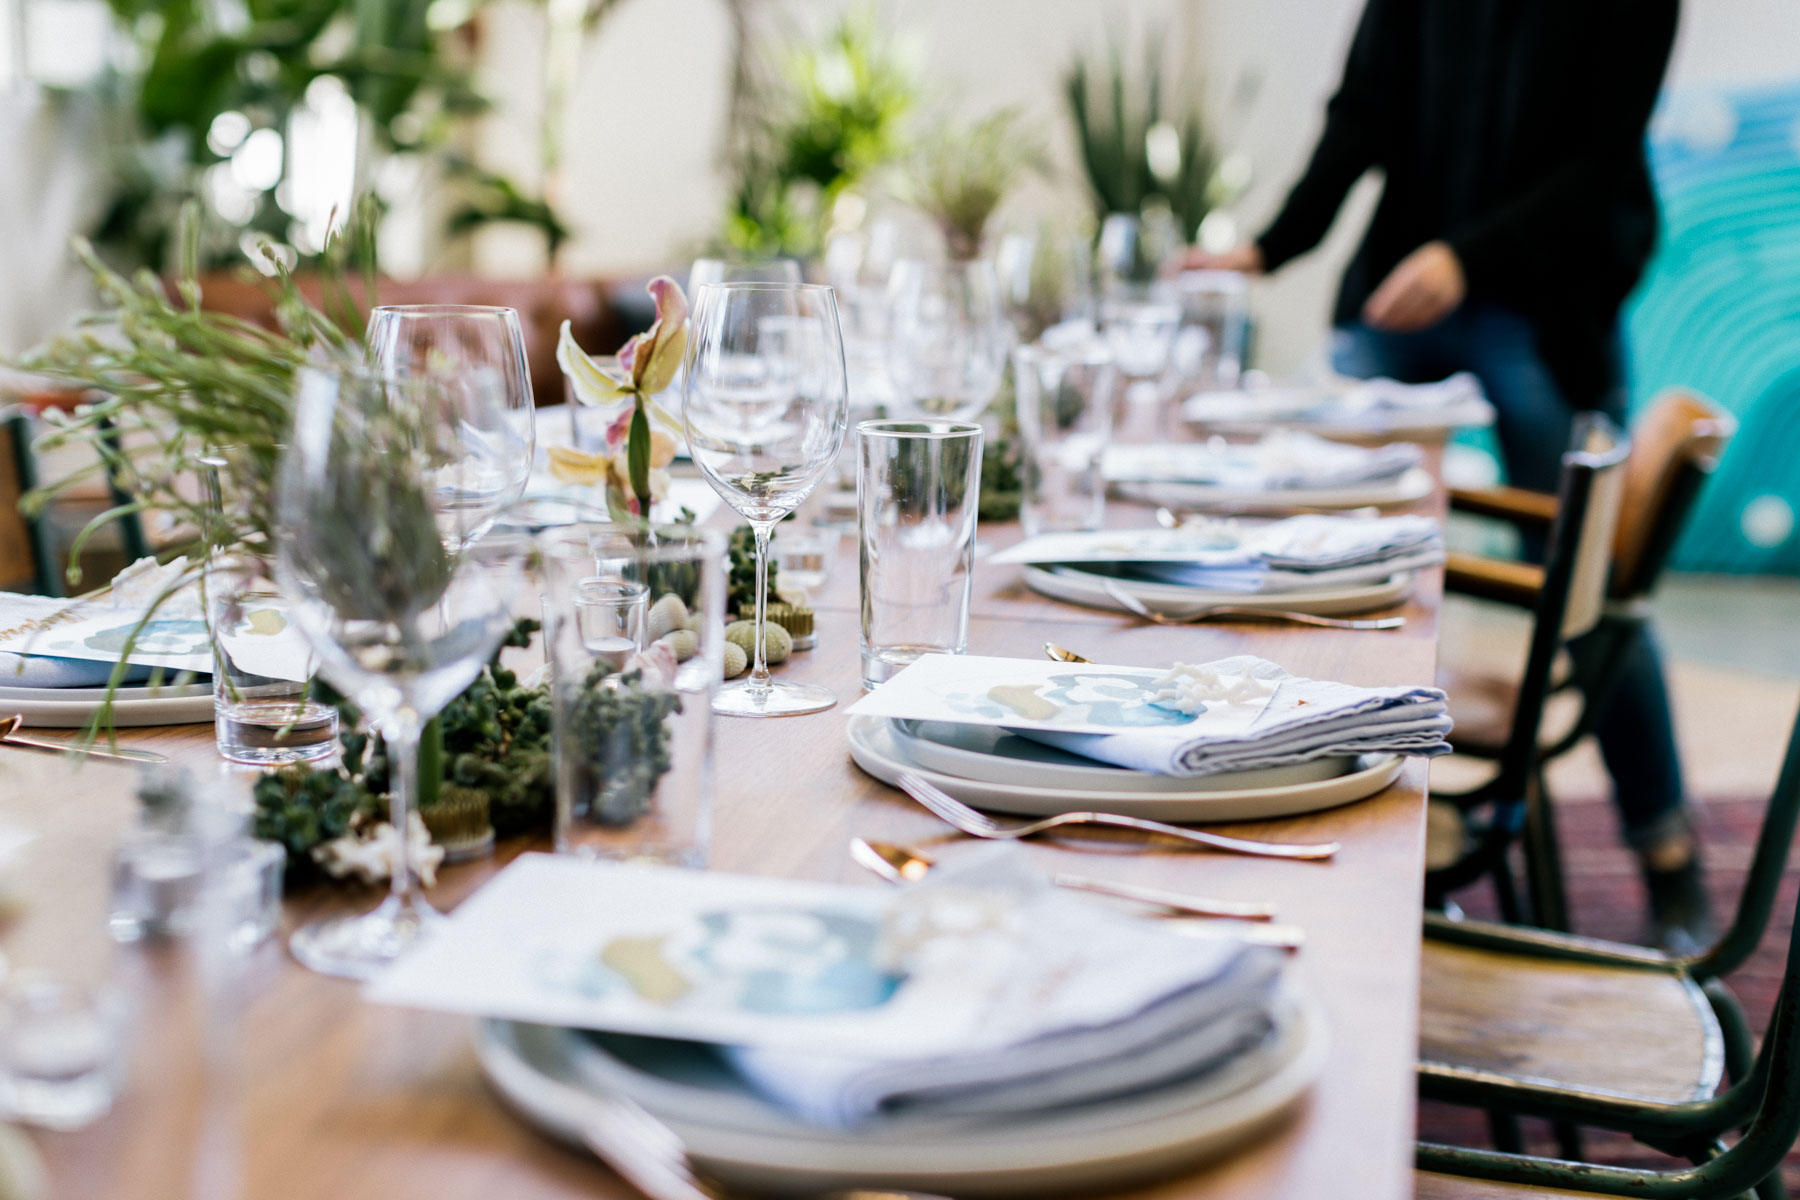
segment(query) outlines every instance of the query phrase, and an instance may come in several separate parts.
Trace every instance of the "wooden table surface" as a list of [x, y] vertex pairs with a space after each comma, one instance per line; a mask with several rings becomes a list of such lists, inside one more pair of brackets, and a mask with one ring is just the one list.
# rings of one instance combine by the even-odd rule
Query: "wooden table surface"
[[[362, 1004], [355, 985], [303, 971], [274, 940], [222, 983], [175, 948], [110, 950], [103, 936], [107, 852], [128, 805], [129, 773], [94, 763], [75, 773], [60, 760], [18, 753], [0, 758], [3, 816], [42, 834], [7, 881], [22, 910], [5, 933], [5, 948], [16, 963], [113, 960], [137, 1007], [131, 1080], [112, 1114], [77, 1134], [33, 1134], [50, 1164], [57, 1198], [163, 1200], [187, 1195], [258, 1200], [564, 1200], [635, 1195], [592, 1159], [548, 1141], [507, 1113], [481, 1079], [465, 1019]], [[1321, 1081], [1290, 1122], [1260, 1144], [1182, 1178], [1120, 1194], [1149, 1198], [1397, 1198], [1410, 1195], [1425, 766], [1415, 759], [1387, 792], [1366, 801], [1306, 817], [1231, 827], [1247, 836], [1342, 842], [1337, 859], [1321, 865], [1179, 851], [1123, 855], [1033, 843], [1029, 851], [1043, 866], [1222, 897], [1273, 900], [1308, 936], [1295, 967], [1327, 1018], [1330, 1057]], [[879, 885], [846, 856], [852, 835], [920, 844], [945, 835], [943, 824], [851, 764], [844, 739], [845, 706], [859, 694], [854, 538], [847, 537], [818, 610], [819, 648], [792, 660], [787, 675], [832, 686], [842, 703], [825, 713], [778, 721], [718, 720], [714, 866], [723, 870]], [[1365, 685], [1429, 683], [1434, 675], [1438, 573], [1421, 575], [1400, 632], [1342, 632], [1258, 623], [1163, 629], [1042, 599], [1022, 587], [1017, 568], [977, 564], [969, 652], [1037, 658], [1048, 639], [1104, 663], [1155, 666], [1253, 651], [1299, 674]], [[127, 731], [127, 743], [156, 747], [205, 771], [219, 770], [209, 725]], [[374, 890], [318, 888], [287, 902], [288, 927], [324, 911], [370, 907]], [[449, 909], [523, 846], [513, 845], [492, 862], [445, 869], [430, 896]], [[1147, 510], [1114, 505], [1113, 524], [1147, 524]], [[1012, 541], [1017, 530], [983, 529], [994, 546]], [[1416, 509], [1442, 513], [1441, 496]]]

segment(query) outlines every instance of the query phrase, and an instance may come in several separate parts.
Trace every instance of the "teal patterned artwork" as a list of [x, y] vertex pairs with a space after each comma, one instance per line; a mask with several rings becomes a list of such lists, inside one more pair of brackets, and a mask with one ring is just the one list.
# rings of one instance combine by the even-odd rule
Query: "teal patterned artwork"
[[1677, 553], [1676, 566], [1689, 570], [1800, 574], [1800, 301], [1800, 83], [1751, 90], [1683, 91], [1666, 96], [1651, 127], [1651, 158], [1663, 216], [1662, 243], [1626, 312], [1634, 415], [1667, 387], [1692, 388], [1735, 413], [1741, 425], [1717, 473], [1702, 492]]

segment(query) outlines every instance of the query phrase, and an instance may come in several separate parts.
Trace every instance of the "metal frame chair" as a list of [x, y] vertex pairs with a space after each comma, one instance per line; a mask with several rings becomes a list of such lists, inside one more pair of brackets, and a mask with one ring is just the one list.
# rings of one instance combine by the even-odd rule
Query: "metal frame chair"
[[[1611, 553], [1621, 502], [1630, 441], [1604, 415], [1589, 413], [1578, 418], [1570, 452], [1566, 453], [1547, 559], [1535, 598], [1535, 618], [1529, 653], [1514, 703], [1509, 736], [1498, 754], [1498, 773], [1484, 785], [1462, 794], [1434, 794], [1433, 801], [1451, 803], [1459, 815], [1463, 845], [1456, 860], [1427, 870], [1426, 897], [1428, 907], [1441, 908], [1449, 893], [1485, 877], [1494, 879], [1505, 919], [1516, 922], [1522, 915], [1506, 854], [1523, 831], [1538, 775], [1540, 729], [1557, 656], [1568, 641], [1590, 631], [1601, 618]], [[1485, 819], [1474, 818], [1477, 809], [1486, 809]]]
[[[1652, 1196], [1731, 1195], [1763, 1182], [1762, 1196], [1782, 1196], [1779, 1181], [1765, 1182], [1774, 1165], [1746, 1182], [1738, 1167], [1712, 1167], [1726, 1155], [1719, 1138], [1732, 1129], [1748, 1128], [1740, 1147], [1785, 1129], [1785, 1142], [1776, 1150], [1751, 1149], [1737, 1154], [1732, 1163], [1757, 1155], [1777, 1165], [1800, 1131], [1800, 1064], [1794, 1042], [1796, 1006], [1788, 1002], [1800, 972], [1800, 936], [1793, 937], [1770, 1034], [1757, 1054], [1741, 1006], [1722, 979], [1751, 956], [1767, 927], [1800, 818], [1800, 721], [1798, 717], [1764, 819], [1734, 920], [1716, 944], [1700, 955], [1677, 959], [1651, 950], [1545, 931], [1427, 917], [1426, 937], [1530, 960], [1567, 962], [1672, 976], [1693, 982], [1709, 1001], [1731, 1085], [1717, 1094], [1690, 1101], [1662, 1102], [1537, 1078], [1520, 1078], [1443, 1062], [1421, 1062], [1418, 1071], [1420, 1094], [1425, 1098], [1551, 1120], [1565, 1127], [1595, 1126], [1622, 1131], [1653, 1147], [1691, 1159], [1699, 1172], [1673, 1172], [1688, 1187], [1718, 1175], [1735, 1183], [1718, 1191], [1684, 1191], [1653, 1182], [1658, 1172], [1574, 1175], [1566, 1163], [1558, 1166], [1560, 1186], [1594, 1187], [1601, 1178], [1636, 1188], [1619, 1194]], [[1446, 1147], [1421, 1149], [1421, 1164], [1465, 1174], [1511, 1167], [1512, 1157]], [[1492, 1174], [1485, 1177], [1551, 1185], [1552, 1179], [1535, 1166], [1523, 1174]], [[1618, 1013], [1621, 1024], [1629, 1026], [1629, 1013]]]
[[[1619, 687], [1628, 658], [1648, 625], [1647, 605], [1697, 497], [1737, 426], [1731, 415], [1693, 392], [1674, 390], [1662, 394], [1635, 425], [1605, 607], [1593, 630], [1572, 649], [1570, 674], [1552, 686], [1552, 694], [1575, 692], [1582, 700], [1574, 721], [1556, 741], [1539, 747], [1522, 828], [1530, 922], [1542, 928], [1568, 929], [1567, 904], [1545, 767], [1591, 735]], [[1455, 553], [1446, 567], [1446, 589], [1520, 607], [1535, 607], [1541, 592], [1537, 568]], [[1554, 497], [1513, 487], [1451, 492], [1452, 509], [1507, 521], [1523, 530], [1541, 531], [1554, 522], [1558, 508]], [[1466, 731], [1452, 737], [1458, 753], [1494, 761], [1506, 754], [1508, 744], [1484, 741]]]

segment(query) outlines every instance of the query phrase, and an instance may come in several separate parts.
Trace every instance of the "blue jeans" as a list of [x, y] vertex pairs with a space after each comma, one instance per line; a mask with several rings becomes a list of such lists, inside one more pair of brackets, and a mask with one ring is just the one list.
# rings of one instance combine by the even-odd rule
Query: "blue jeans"
[[[1558, 489], [1562, 454], [1570, 443], [1574, 411], [1538, 354], [1535, 331], [1523, 317], [1498, 305], [1465, 305], [1434, 328], [1406, 335], [1373, 330], [1359, 323], [1337, 328], [1332, 343], [1333, 366], [1342, 374], [1360, 378], [1387, 377], [1407, 383], [1433, 382], [1461, 370], [1475, 374], [1497, 412], [1496, 429], [1508, 480], [1517, 486], [1553, 493]], [[1659, 652], [1647, 624], [1639, 624], [1627, 644], [1617, 692], [1596, 721], [1597, 739], [1613, 784], [1626, 842], [1641, 849], [1688, 828], [1682, 776]], [[1531, 558], [1542, 556], [1542, 543], [1533, 538], [1526, 547]], [[1570, 648], [1579, 655], [1579, 641]]]

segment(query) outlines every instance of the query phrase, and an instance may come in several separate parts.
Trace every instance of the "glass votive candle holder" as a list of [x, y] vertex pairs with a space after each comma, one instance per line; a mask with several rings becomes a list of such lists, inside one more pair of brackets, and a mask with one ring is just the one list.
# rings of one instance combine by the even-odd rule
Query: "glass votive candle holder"
[[0, 1110], [7, 1118], [50, 1130], [73, 1131], [87, 1126], [110, 1110], [124, 1078], [126, 1006], [123, 997], [111, 983], [81, 984], [42, 970], [29, 970], [15, 975], [0, 993]]
[[607, 662], [614, 670], [622, 670], [634, 654], [647, 646], [649, 588], [639, 581], [590, 578], [577, 583], [572, 598], [573, 616], [580, 643], [591, 656]]

